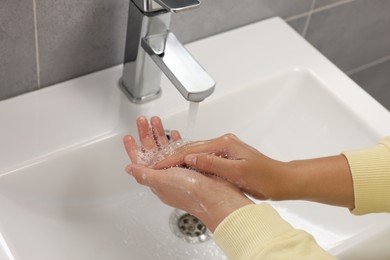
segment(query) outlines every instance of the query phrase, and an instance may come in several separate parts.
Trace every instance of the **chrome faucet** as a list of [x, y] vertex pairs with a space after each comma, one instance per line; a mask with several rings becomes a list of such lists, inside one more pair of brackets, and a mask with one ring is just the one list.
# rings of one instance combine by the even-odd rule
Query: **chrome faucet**
[[171, 13], [173, 13], [198, 7], [201, 3], [197, 0], [130, 0], [128, 23], [125, 52], [123, 73], [120, 83], [122, 89], [132, 102], [137, 103], [144, 103], [154, 99], [161, 95], [160, 81], [161, 81], [161, 71], [167, 76], [185, 98], [190, 101], [199, 102], [211, 95], [215, 87], [215, 82], [177, 39], [173, 33], [169, 30], [171, 17]]

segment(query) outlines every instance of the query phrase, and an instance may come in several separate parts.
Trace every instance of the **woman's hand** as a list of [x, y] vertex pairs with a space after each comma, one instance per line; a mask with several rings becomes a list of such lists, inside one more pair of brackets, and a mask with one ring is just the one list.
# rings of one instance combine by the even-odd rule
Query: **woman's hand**
[[234, 134], [227, 134], [218, 138], [208, 141], [196, 142], [185, 145], [181, 147], [171, 156], [153, 165], [155, 169], [167, 168], [173, 165], [185, 165], [196, 170], [212, 174], [223, 178], [236, 185], [242, 190], [256, 198], [261, 199], [270, 199], [279, 200], [285, 198], [290, 181], [286, 163], [274, 160], [264, 155], [255, 149], [241, 141]]
[[[142, 163], [138, 161], [139, 157], [139, 153], [155, 150], [161, 149], [168, 145], [169, 141], [166, 136], [164, 128], [162, 122], [160, 118], [156, 116], [151, 118], [151, 125], [149, 125], [148, 121], [145, 117], [141, 116], [137, 118], [137, 123], [139, 138], [142, 146], [140, 151], [137, 145], [134, 137], [130, 135], [125, 136], [123, 140], [126, 150], [132, 163]], [[172, 141], [176, 141], [181, 139], [180, 133], [176, 130], [172, 130], [171, 135]]]
[[[149, 186], [154, 193], [165, 203], [171, 206], [182, 209], [199, 218], [213, 232], [219, 223], [232, 212], [241, 207], [253, 203], [234, 185], [216, 176], [207, 176], [189, 169], [175, 167], [160, 170], [149, 168], [145, 165], [138, 164], [138, 157], [139, 153], [162, 149], [169, 144], [161, 120], [157, 117], [152, 117], [150, 127], [146, 117], [139, 117], [137, 120], [138, 132], [142, 146], [140, 151], [133, 136], [124, 136], [124, 142], [126, 150], [132, 163], [126, 167], [126, 171], [136, 179], [139, 184]], [[181, 139], [179, 132], [172, 130], [171, 135], [173, 142]]]
[[222, 179], [215, 176], [206, 176], [192, 170], [176, 167], [163, 170], [152, 169], [141, 165], [132, 164], [126, 169], [128, 173], [132, 175], [140, 184], [149, 186], [154, 193], [166, 204], [183, 210], [197, 217], [213, 232], [222, 220], [234, 211], [246, 205], [254, 203], [249, 199], [234, 185]]
[[287, 200], [306, 200], [351, 208], [354, 208], [354, 196], [352, 178], [348, 163], [345, 157], [341, 155], [312, 159], [287, 162], [276, 161], [264, 155], [255, 149], [239, 140], [235, 135], [228, 134], [218, 138], [208, 141], [190, 143], [181, 147], [171, 156], [153, 165], [154, 169], [164, 168], [174, 165], [182, 165], [219, 176], [238, 186], [240, 189], [258, 199]]

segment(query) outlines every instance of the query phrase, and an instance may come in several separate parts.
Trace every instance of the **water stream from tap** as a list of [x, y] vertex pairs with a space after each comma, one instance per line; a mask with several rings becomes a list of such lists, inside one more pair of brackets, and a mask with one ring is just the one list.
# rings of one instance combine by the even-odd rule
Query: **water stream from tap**
[[187, 124], [185, 133], [186, 139], [191, 140], [193, 140], [194, 136], [194, 132], [196, 124], [198, 111], [200, 102], [191, 102], [190, 100], [189, 105], [189, 107], [187, 119]]

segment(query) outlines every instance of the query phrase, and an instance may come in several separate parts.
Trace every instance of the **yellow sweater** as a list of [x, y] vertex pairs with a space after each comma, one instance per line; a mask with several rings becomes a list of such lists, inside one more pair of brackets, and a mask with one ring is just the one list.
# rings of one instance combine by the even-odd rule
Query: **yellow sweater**
[[[263, 203], [258, 205], [249, 205], [237, 210], [227, 217], [216, 229], [213, 238], [231, 260], [263, 259], [335, 259], [321, 248], [320, 248], [311, 235], [303, 231], [295, 229], [289, 224], [267, 203]], [[344, 153], [348, 160], [352, 175], [354, 188], [355, 206], [351, 213], [358, 215], [374, 212], [390, 212], [390, 136], [381, 141], [374, 147], [369, 149]]]

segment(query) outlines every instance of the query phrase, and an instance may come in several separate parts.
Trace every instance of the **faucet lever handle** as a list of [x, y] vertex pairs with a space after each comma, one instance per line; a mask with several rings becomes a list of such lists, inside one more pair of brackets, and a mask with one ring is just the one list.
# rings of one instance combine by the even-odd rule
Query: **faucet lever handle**
[[200, 2], [199, 0], [153, 0], [160, 5], [168, 11], [173, 12], [178, 12], [195, 8], [199, 7], [201, 3]]

